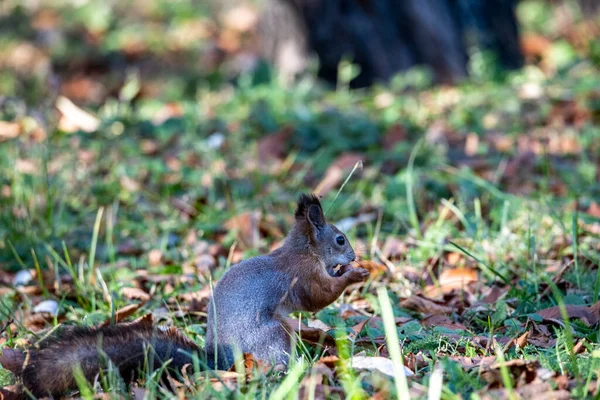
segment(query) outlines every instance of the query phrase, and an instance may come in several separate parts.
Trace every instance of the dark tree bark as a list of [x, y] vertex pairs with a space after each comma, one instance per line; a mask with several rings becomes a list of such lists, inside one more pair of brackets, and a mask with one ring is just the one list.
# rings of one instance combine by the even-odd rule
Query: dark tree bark
[[270, 60], [288, 77], [302, 71], [311, 52], [318, 56], [320, 65], [319, 76], [330, 82], [336, 82], [338, 65], [343, 57], [349, 57], [362, 68], [360, 75], [351, 83], [353, 87], [364, 87], [379, 81], [385, 82], [396, 73], [417, 65], [430, 66], [439, 82], [454, 82], [467, 76], [467, 36], [476, 38], [477, 45], [496, 52], [500, 63], [507, 68], [516, 68], [522, 65], [514, 7], [515, 0], [277, 0], [268, 0], [262, 20], [262, 30], [266, 57]]

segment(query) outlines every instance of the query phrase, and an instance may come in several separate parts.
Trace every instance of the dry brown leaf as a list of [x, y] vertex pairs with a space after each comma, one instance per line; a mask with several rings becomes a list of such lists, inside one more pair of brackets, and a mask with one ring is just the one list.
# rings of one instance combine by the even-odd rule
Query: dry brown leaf
[[466, 138], [464, 150], [465, 154], [469, 156], [473, 156], [477, 153], [479, 145], [479, 136], [475, 133], [469, 133]]
[[121, 290], [122, 295], [127, 299], [132, 300], [141, 300], [142, 302], [146, 302], [150, 300], [150, 295], [144, 291], [138, 288], [128, 287], [123, 287]]
[[504, 349], [504, 352], [506, 352], [514, 346], [518, 347], [519, 348], [523, 348], [528, 342], [528, 338], [530, 334], [530, 331], [526, 331], [520, 336], [512, 340], [508, 343], [507, 344]]
[[407, 244], [396, 237], [388, 236], [383, 246], [382, 253], [384, 257], [390, 260], [397, 259], [404, 256], [408, 250]]
[[460, 253], [454, 252], [450, 252], [445, 255], [446, 262], [447, 260], [448, 265], [453, 266], [457, 265], [463, 258], [463, 255]]
[[366, 319], [355, 325], [351, 328], [352, 330], [352, 335], [355, 337], [359, 335], [362, 331], [363, 330], [365, 325], [369, 322], [370, 319]]
[[158, 153], [159, 149], [159, 145], [157, 141], [150, 139], [142, 139], [140, 142], [140, 148], [143, 154], [149, 155], [153, 155]]
[[298, 326], [298, 321], [288, 319], [288, 324], [296, 333], [300, 334], [302, 340], [304, 340], [310, 343], [317, 344], [330, 345], [335, 347], [335, 342], [334, 338], [325, 331], [321, 330], [323, 329], [309, 327], [302, 323]]
[[600, 218], [600, 206], [598, 203], [594, 202], [592, 202], [588, 208], [586, 212], [592, 216], [597, 217], [595, 218]]
[[311, 328], [319, 329], [325, 332], [326, 332], [332, 329], [332, 328], [318, 319], [310, 319], [307, 321], [307, 325], [310, 329]]
[[[519, 387], [512, 393], [516, 396], [511, 397], [526, 400], [534, 400], [538, 399], [551, 400], [567, 400], [571, 398], [570, 392], [565, 390], [554, 390], [548, 382], [536, 382]], [[507, 389], [501, 388], [500, 389], [486, 390], [478, 393], [480, 399], [485, 400], [507, 400], [511, 399], [510, 393]]]
[[573, 347], [573, 354], [579, 354], [585, 351], [587, 349], [584, 347], [585, 341], [585, 339], [580, 339]]
[[404, 308], [417, 311], [424, 314], [449, 314], [453, 311], [450, 307], [442, 305], [436, 303], [432, 300], [419, 296], [413, 295], [401, 301], [400, 305]]
[[336, 365], [339, 361], [339, 357], [335, 355], [330, 355], [332, 356], [325, 356], [320, 358], [317, 362], [325, 365], [330, 368], [335, 368]]
[[314, 192], [324, 196], [334, 188], [341, 184], [345, 177], [345, 173], [350, 172], [355, 165], [363, 160], [364, 156], [358, 153], [345, 153], [338, 157], [329, 167], [325, 173], [325, 177], [323, 179], [314, 190]]
[[508, 292], [509, 288], [508, 287], [504, 288], [501, 288], [497, 286], [493, 286], [489, 292], [487, 294], [481, 301], [482, 303], [487, 304], [493, 304], [497, 302], [504, 294]]
[[[566, 311], [569, 318], [576, 318], [581, 320], [588, 325], [596, 325], [600, 319], [600, 301], [589, 307], [577, 305], [565, 305]], [[538, 311], [537, 314], [541, 316], [544, 320], [552, 322], [561, 323], [562, 319], [561, 311], [559, 306], [556, 306]]]
[[285, 235], [279, 227], [276, 220], [274, 215], [266, 215], [264, 219], [261, 220], [259, 224], [259, 228], [265, 237], [269, 237], [273, 239], [279, 240], [283, 240], [285, 237]]
[[528, 331], [525, 332], [525, 333], [520, 336], [516, 339], [515, 340], [515, 344], [518, 348], [522, 348], [527, 344], [527, 340], [529, 336], [530, 332]]
[[455, 356], [449, 356], [448, 358], [457, 362], [462, 365], [466, 369], [471, 369], [479, 367], [484, 368], [488, 368], [495, 364], [496, 358], [495, 356], [477, 357]]
[[119, 179], [119, 182], [122, 189], [128, 192], [138, 192], [141, 188], [141, 187], [140, 183], [126, 175], [122, 175]]
[[459, 268], [445, 269], [440, 275], [437, 285], [429, 285], [425, 288], [424, 293], [425, 296], [434, 298], [438, 298], [455, 290], [463, 290], [467, 289], [469, 285], [478, 281], [478, 273], [475, 269], [464, 267]]
[[289, 126], [276, 133], [259, 138], [257, 145], [257, 152], [259, 163], [260, 164], [270, 160], [280, 160], [284, 158], [286, 154], [286, 144], [290, 138], [292, 133], [292, 130]]
[[[527, 383], [531, 383], [537, 376], [537, 372], [540, 367], [539, 360], [533, 360], [516, 359], [512, 360], [506, 361], [502, 364], [506, 367], [512, 376], [514, 381], [518, 380]], [[490, 387], [497, 387], [498, 385], [502, 385], [501, 364], [497, 362], [490, 366], [485, 368], [481, 376], [487, 381]]]
[[462, 324], [454, 322], [446, 316], [438, 314], [434, 314], [421, 319], [420, 324], [424, 327], [441, 327], [453, 330], [466, 330], [467, 328]]
[[259, 226], [262, 215], [262, 211], [248, 211], [235, 216], [226, 221], [224, 227], [230, 230], [235, 230], [239, 233], [237, 235], [240, 247], [244, 249], [249, 249], [258, 247], [260, 238], [259, 230]]
[[[115, 313], [114, 318], [114, 322], [117, 323], [121, 322], [127, 318], [135, 313], [143, 304], [131, 304], [118, 309]], [[110, 325], [112, 322], [112, 318], [109, 318], [103, 322], [102, 326]]]
[[403, 142], [407, 140], [407, 135], [406, 130], [403, 126], [398, 124], [395, 124], [390, 127], [386, 133], [383, 138], [383, 145], [385, 149], [392, 150], [397, 143]]
[[151, 122], [155, 125], [161, 125], [169, 119], [182, 117], [184, 114], [184, 107], [180, 103], [172, 102], [162, 106], [154, 115]]
[[148, 259], [149, 265], [155, 267], [161, 265], [162, 257], [162, 252], [158, 249], [153, 249], [149, 251], [148, 255]]
[[[31, 331], [37, 332], [45, 328], [47, 324], [53, 321], [55, 317], [49, 313], [35, 313], [37, 314], [32, 314], [25, 317], [22, 321], [22, 325], [28, 329], [33, 330]], [[59, 322], [64, 320], [64, 317], [59, 316], [58, 319]], [[10, 329], [13, 330], [13, 326], [16, 328], [12, 323]]]
[[548, 53], [552, 47], [552, 41], [545, 37], [536, 33], [527, 33], [522, 35], [520, 39], [521, 48], [523, 53], [526, 57], [535, 58], [545, 58]]
[[370, 260], [357, 260], [358, 267], [365, 269], [370, 273], [371, 277], [377, 277], [382, 275], [388, 272], [388, 268], [384, 265]]
[[0, 121], [0, 142], [10, 139], [16, 138], [21, 132], [21, 126], [19, 123], [15, 122]]

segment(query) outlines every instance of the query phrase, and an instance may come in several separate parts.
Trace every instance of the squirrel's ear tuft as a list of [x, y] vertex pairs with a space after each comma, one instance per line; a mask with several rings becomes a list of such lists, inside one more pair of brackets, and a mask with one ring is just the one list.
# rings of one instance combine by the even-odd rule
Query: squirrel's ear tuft
[[322, 208], [318, 197], [312, 194], [304, 194], [304, 193], [299, 196], [297, 203], [297, 207], [295, 213], [295, 219], [303, 219], [307, 218], [308, 213], [311, 206], [315, 206], [319, 208], [322, 214]]
[[322, 229], [326, 224], [321, 204], [317, 196], [313, 195], [301, 194], [298, 200], [295, 216], [297, 220], [309, 222], [312, 226], [318, 230]]

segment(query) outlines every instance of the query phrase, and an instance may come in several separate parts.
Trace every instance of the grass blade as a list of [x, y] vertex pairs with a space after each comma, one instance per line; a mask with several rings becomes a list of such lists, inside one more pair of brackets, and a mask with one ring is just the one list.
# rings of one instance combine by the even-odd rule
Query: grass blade
[[378, 287], [377, 294], [381, 308], [387, 345], [393, 365], [394, 377], [397, 395], [399, 399], [410, 399], [407, 380], [404, 370], [404, 366], [402, 354], [399, 343], [394, 316], [390, 300], [387, 292], [384, 287]]

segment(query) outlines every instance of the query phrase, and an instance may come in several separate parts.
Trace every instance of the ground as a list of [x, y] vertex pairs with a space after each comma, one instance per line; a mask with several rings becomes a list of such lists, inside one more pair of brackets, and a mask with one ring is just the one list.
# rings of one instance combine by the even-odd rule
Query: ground
[[[522, 71], [498, 72], [488, 54], [473, 53], [470, 80], [456, 86], [434, 86], [426, 70], [414, 70], [367, 90], [349, 91], [346, 84], [353, 73], [351, 64], [340, 65], [341, 83], [332, 89], [308, 75], [292, 86], [283, 86], [253, 52], [251, 8], [213, 19], [222, 10], [199, 7], [192, 2], [140, 1], [137, 8], [90, 0], [81, 4], [42, 2], [36, 6], [21, 6], [9, 1], [1, 11], [0, 108], [0, 347], [22, 347], [35, 343], [58, 324], [96, 324], [113, 317], [129, 320], [152, 312], [156, 322], [174, 326], [202, 346], [210, 286], [235, 262], [276, 248], [292, 224], [294, 203], [299, 192], [320, 192], [328, 220], [345, 230], [372, 277], [363, 285], [354, 286], [323, 312], [293, 316], [305, 341], [297, 346], [298, 357], [287, 373], [270, 371], [246, 357], [246, 377], [219, 371], [220, 381], [203, 371], [176, 388], [182, 396], [284, 397], [300, 394], [309, 398], [385, 398], [407, 389], [414, 398], [499, 398], [543, 396], [597, 397], [600, 362], [600, 72], [598, 39], [588, 33], [595, 25], [575, 17], [568, 29], [552, 20], [554, 10], [540, 1], [523, 1], [518, 9], [529, 63]], [[135, 386], [135, 395], [171, 397], [153, 376], [147, 376]], [[95, 384], [91, 392], [119, 392], [111, 380]], [[13, 385], [15, 376], [0, 368], [0, 384]], [[405, 384], [397, 367], [401, 359], [412, 375]]]

